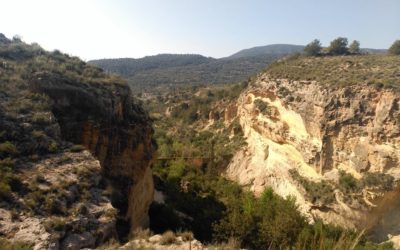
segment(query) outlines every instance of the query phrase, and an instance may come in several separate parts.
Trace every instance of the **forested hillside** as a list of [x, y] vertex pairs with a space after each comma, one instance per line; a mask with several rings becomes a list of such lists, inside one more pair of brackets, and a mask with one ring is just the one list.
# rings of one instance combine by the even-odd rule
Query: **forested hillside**
[[176, 85], [183, 84], [187, 85], [210, 84], [232, 83], [242, 81], [264, 69], [270, 63], [277, 59], [288, 55], [288, 53], [282, 53], [273, 53], [257, 55], [253, 55], [248, 57], [215, 59], [198, 55], [186, 55], [164, 54], [136, 59], [129, 58], [113, 59], [105, 59], [89, 61], [89, 64], [95, 65], [110, 73], [116, 73], [125, 77], [132, 88], [136, 90], [150, 89], [159, 85]]

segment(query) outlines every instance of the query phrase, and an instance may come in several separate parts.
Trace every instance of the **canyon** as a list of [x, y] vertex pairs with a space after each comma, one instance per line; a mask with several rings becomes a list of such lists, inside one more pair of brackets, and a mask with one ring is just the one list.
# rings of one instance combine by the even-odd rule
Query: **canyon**
[[[179, 244], [213, 249], [210, 243], [227, 244], [235, 234], [234, 244], [256, 249], [260, 246], [293, 246], [304, 242], [298, 236], [322, 222], [326, 225], [336, 225], [353, 240], [353, 232], [366, 232], [367, 239], [382, 242], [390, 240], [399, 246], [399, 193], [397, 185], [400, 178], [400, 92], [397, 86], [399, 58], [380, 55], [305, 57], [298, 55], [281, 59], [271, 64], [265, 71], [238, 84], [175, 87], [161, 86], [139, 94], [134, 92], [125, 80], [58, 51], [48, 52], [36, 45], [10, 40], [0, 35], [0, 98], [0, 240], [30, 242], [33, 249], [80, 249], [84, 248], [125, 249], [140, 245], [159, 249], [176, 248]], [[280, 233], [261, 236], [274, 222], [282, 226]], [[137, 234], [149, 227], [157, 234], [142, 240]], [[167, 248], [165, 241], [172, 242]]]

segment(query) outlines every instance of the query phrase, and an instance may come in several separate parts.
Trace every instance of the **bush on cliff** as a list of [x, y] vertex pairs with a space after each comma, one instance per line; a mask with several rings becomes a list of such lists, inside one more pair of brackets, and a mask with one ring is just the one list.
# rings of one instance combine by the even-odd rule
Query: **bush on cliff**
[[322, 205], [328, 205], [335, 201], [334, 189], [332, 185], [326, 181], [322, 181], [318, 182], [311, 181], [303, 177], [299, 174], [297, 170], [293, 169], [292, 168], [289, 172], [292, 178], [302, 185], [306, 192], [306, 196], [313, 204]]

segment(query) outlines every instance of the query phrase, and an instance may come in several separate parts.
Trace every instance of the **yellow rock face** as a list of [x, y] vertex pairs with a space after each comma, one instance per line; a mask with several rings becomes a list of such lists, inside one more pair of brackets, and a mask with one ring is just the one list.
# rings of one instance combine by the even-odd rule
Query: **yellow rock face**
[[[400, 95], [390, 90], [380, 89], [378, 90], [366, 85], [356, 85], [349, 87], [326, 89], [319, 83], [307, 81], [291, 81], [283, 79], [269, 79], [265, 73], [239, 97], [237, 114], [246, 137], [248, 146], [235, 154], [226, 172], [227, 176], [259, 194], [269, 185], [281, 196], [295, 196], [301, 211], [311, 219], [318, 217], [327, 221], [351, 227], [356, 224], [362, 213], [355, 208], [342, 201], [348, 198], [336, 189], [336, 202], [323, 210], [306, 198], [305, 190], [289, 173], [289, 169], [295, 169], [302, 176], [311, 181], [317, 182], [322, 180], [337, 183], [340, 169], [360, 180], [366, 172], [391, 174], [397, 180], [400, 176], [400, 139], [399, 118]], [[367, 206], [374, 206], [374, 199], [366, 199]], [[261, 101], [265, 107], [262, 113], [257, 106]]]

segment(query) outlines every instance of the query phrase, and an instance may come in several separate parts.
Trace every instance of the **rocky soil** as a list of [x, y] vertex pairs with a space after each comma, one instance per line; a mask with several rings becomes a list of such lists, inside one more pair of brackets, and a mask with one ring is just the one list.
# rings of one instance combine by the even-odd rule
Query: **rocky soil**
[[[34, 192], [23, 197], [14, 195], [12, 202], [2, 202], [0, 210], [1, 215], [0, 228], [0, 233], [15, 240], [33, 242], [36, 249], [79, 249], [85, 247], [95, 247], [97, 243], [116, 235], [115, 229], [117, 212], [110, 202], [109, 195], [102, 185], [101, 167], [98, 161], [87, 151], [73, 153], [69, 152], [60, 153], [36, 162], [20, 162], [21, 177], [24, 185], [35, 188]], [[48, 217], [47, 209], [54, 214]], [[40, 202], [44, 203], [43, 212]]]

